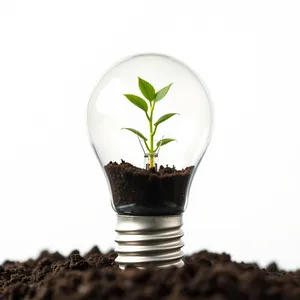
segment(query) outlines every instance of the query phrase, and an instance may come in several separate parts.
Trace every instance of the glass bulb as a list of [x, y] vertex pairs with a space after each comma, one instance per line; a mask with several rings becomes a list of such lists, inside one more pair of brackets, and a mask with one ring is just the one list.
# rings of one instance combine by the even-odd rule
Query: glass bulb
[[[105, 73], [92, 93], [88, 107], [88, 127], [92, 145], [106, 176], [111, 196], [112, 207], [118, 214], [117, 232], [118, 236], [116, 240], [119, 244], [116, 250], [119, 254], [118, 261], [121, 266], [132, 264], [141, 267], [148, 263], [155, 263], [159, 266], [182, 265], [182, 253], [180, 249], [183, 245], [180, 239], [182, 222], [181, 217], [186, 207], [190, 188], [196, 170], [209, 144], [212, 127], [212, 105], [205, 87], [197, 75], [188, 67], [176, 59], [164, 55], [152, 54], [143, 54], [130, 57], [118, 63]], [[176, 231], [177, 244], [171, 245]], [[160, 235], [165, 230], [165, 236]], [[173, 256], [166, 254], [173, 252]]]

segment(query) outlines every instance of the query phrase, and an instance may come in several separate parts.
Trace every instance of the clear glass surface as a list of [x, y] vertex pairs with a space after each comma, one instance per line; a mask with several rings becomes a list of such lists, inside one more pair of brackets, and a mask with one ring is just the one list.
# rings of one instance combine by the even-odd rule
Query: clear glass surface
[[[108, 181], [111, 194], [112, 206], [119, 214], [148, 215], [172, 215], [182, 213], [186, 207], [190, 186], [195, 172], [206, 150], [210, 140], [212, 127], [212, 106], [207, 91], [199, 77], [188, 67], [180, 61], [164, 55], [152, 54], [145, 54], [130, 57], [120, 62], [107, 71], [98, 83], [91, 96], [88, 107], [88, 124], [90, 139]], [[149, 123], [144, 111], [130, 102], [123, 94], [133, 94], [145, 99], [150, 108], [150, 103], [139, 90], [138, 77], [143, 79], [152, 84], [156, 92], [170, 84], [173, 83], [165, 97], [156, 103], [153, 117], [154, 123], [160, 117], [168, 113], [178, 113], [157, 126], [155, 141], [164, 138], [173, 138], [177, 140], [160, 147], [159, 152], [159, 165], [175, 167], [178, 173], [172, 174], [171, 168], [158, 173], [152, 170], [146, 170], [145, 161], [145, 146], [142, 140], [135, 134], [122, 128], [127, 127], [139, 130], [145, 137], [149, 138]], [[181, 171], [189, 167], [189, 176], [185, 178], [184, 184], [180, 180], [185, 173]], [[124, 164], [124, 169], [120, 168], [121, 160], [139, 169], [131, 169], [129, 165]], [[118, 190], [119, 185], [126, 187], [126, 191]], [[182, 183], [184, 188], [178, 188]], [[110, 162], [116, 162], [115, 166]]]

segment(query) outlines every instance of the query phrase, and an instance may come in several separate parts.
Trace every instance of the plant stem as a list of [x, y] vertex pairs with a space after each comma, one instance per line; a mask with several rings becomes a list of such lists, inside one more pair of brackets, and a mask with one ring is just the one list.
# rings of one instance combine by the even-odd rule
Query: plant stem
[[149, 153], [150, 157], [150, 168], [153, 168], [154, 166], [154, 136], [155, 132], [153, 130], [153, 113], [155, 105], [154, 101], [153, 103], [152, 101], [150, 108], [149, 126], [150, 128], [150, 149]]

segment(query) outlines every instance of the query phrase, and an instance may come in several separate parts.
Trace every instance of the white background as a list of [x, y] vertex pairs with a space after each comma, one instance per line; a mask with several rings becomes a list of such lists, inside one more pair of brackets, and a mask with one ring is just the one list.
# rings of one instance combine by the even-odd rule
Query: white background
[[93, 1], [60, 0], [42, 1], [0, 0], [0, 230], [0, 259], [23, 259], [36, 255], [43, 248], [60, 251], [65, 254], [75, 248], [85, 252], [96, 243], [105, 251], [113, 246], [115, 216], [110, 207], [108, 190], [100, 167], [89, 143], [86, 125], [86, 108], [90, 94], [105, 70], [122, 57], [141, 52], [160, 52], [174, 56], [186, 62], [203, 78], [210, 91], [215, 108], [215, 128], [212, 142], [195, 178], [190, 197], [190, 203], [185, 215], [185, 251], [189, 253], [202, 249], [230, 252], [235, 260], [256, 261], [263, 265], [274, 259], [283, 267], [294, 269], [300, 266], [300, 219], [299, 215], [300, 149], [300, 83], [299, 1], [240, 1], [158, 1]]

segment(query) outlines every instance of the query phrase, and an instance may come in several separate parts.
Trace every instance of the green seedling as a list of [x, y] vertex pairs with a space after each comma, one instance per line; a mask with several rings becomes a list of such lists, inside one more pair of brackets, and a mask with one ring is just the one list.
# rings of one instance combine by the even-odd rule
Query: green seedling
[[139, 108], [144, 111], [149, 124], [149, 139], [144, 136], [141, 132], [135, 129], [131, 128], [121, 128], [131, 132], [138, 136], [141, 140], [142, 139], [149, 154], [149, 167], [152, 168], [155, 166], [155, 154], [160, 147], [165, 145], [176, 140], [173, 138], [163, 138], [158, 141], [156, 145], [154, 145], [154, 137], [156, 133], [157, 129], [159, 125], [172, 117], [178, 113], [168, 113], [162, 116], [155, 122], [153, 121], [154, 117], [154, 113], [155, 105], [165, 97], [170, 89], [173, 83], [170, 84], [160, 90], [156, 92], [153, 86], [148, 82], [142, 78], [138, 77], [138, 82], [139, 88], [141, 92], [146, 99], [145, 100], [139, 96], [131, 94], [124, 94], [125, 97], [132, 103]]

